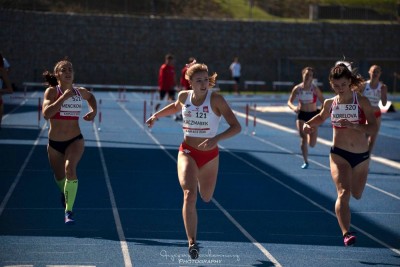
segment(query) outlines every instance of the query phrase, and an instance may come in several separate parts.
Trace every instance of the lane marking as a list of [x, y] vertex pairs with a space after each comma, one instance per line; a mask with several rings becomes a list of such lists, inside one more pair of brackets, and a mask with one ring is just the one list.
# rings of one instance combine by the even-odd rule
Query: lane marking
[[43, 133], [46, 128], [47, 124], [47, 122], [45, 122], [45, 123], [42, 127], [38, 135], [38, 136], [33, 144], [31, 149], [26, 158], [15, 178], [3, 200], [2, 201], [0, 205], [0, 218], [10, 198], [21, 178], [24, 171], [32, 156], [34, 151], [40, 140]]
[[[286, 132], [298, 135], [298, 131], [272, 122], [261, 119], [257, 119], [257, 123], [261, 124]], [[389, 166], [393, 168], [400, 169], [400, 163], [395, 162], [384, 158], [371, 155], [371, 159], [382, 164]], [[293, 151], [287, 149], [272, 143], [261, 138], [260, 137], [251, 135], [254, 138], [262, 142], [275, 147], [281, 150], [289, 153], [298, 157], [303, 158]], [[398, 200], [400, 200], [400, 197], [392, 193], [386, 191], [370, 184], [366, 182], [366, 186]], [[332, 146], [332, 142], [322, 138], [318, 137], [317, 142], [327, 146]], [[330, 170], [330, 168], [324, 165], [313, 160], [309, 161], [325, 169]], [[235, 114], [241, 117], [246, 118], [246, 114], [236, 111], [235, 110]]]
[[133, 265], [129, 252], [129, 251], [122, 225], [115, 198], [109, 175], [108, 170], [104, 156], [100, 139], [96, 124], [97, 123], [93, 123], [93, 127], [97, 145], [99, 152], [101, 162], [109, 195], [110, 200], [113, 214], [116, 227], [119, 239], [125, 265], [125, 267], [132, 267]]
[[[310, 203], [315, 206], [332, 216], [336, 218], [336, 214], [333, 212], [327, 209], [302, 193], [283, 182], [278, 178], [273, 176], [268, 173], [242, 157], [237, 155], [229, 150], [225, 149], [225, 151], [226, 151], [234, 157], [242, 161], [251, 167], [258, 171], [271, 180], [281, 185], [290, 191], [296, 194]], [[351, 227], [361, 233], [368, 237], [372, 240], [385, 247], [397, 254], [400, 255], [400, 250], [392, 247], [388, 244], [375, 237], [371, 234], [351, 223]]]

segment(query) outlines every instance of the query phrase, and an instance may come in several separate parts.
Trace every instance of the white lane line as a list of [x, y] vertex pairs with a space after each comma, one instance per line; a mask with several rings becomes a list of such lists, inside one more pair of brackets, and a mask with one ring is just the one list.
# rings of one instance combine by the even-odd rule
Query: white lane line
[[[328, 214], [336, 218], [336, 214], [319, 204], [300, 192], [283, 182], [278, 178], [271, 175], [265, 171], [243, 158], [228, 150], [225, 150], [229, 153], [236, 158], [240, 160], [261, 173], [269, 179], [272, 180], [281, 185], [290, 191], [296, 194], [310, 203], [315, 206], [322, 210]], [[400, 250], [392, 247], [388, 244], [375, 237], [371, 234], [351, 223], [351, 227], [354, 229], [370, 238], [370, 239], [387, 248], [399, 255], [400, 255]]]
[[[283, 131], [297, 135], [298, 133], [297, 131], [289, 128], [275, 123], [260, 119], [258, 118], [257, 123], [261, 124]], [[371, 159], [382, 164], [395, 168], [400, 169], [400, 163], [395, 162], [384, 158], [371, 155]], [[261, 142], [265, 143], [269, 145], [296, 156], [302, 158], [293, 151], [287, 149], [272, 143], [261, 138], [256, 136], [250, 135], [252, 137], [256, 139]], [[367, 183], [366, 186], [384, 194], [393, 198], [400, 200], [400, 196], [399, 196]], [[328, 146], [332, 146], [332, 142], [322, 138], [318, 137], [317, 140], [320, 143]], [[317, 162], [313, 160], [309, 160], [319, 166], [330, 171], [330, 167]], [[241, 117], [246, 117], [245, 113], [237, 112], [237, 110], [235, 114]]]
[[97, 146], [99, 151], [100, 158], [102, 166], [108, 191], [111, 204], [112, 210], [117, 231], [123, 256], [125, 267], [132, 267], [133, 265], [131, 260], [127, 243], [123, 229], [116, 202], [113, 190], [111, 184], [107, 166], [102, 149], [101, 143], [97, 128], [96, 123], [93, 123], [93, 127], [96, 139]]
[[[278, 124], [276, 123], [265, 120], [258, 118], [257, 119], [257, 124], [262, 124], [282, 131], [298, 135], [298, 131]], [[371, 159], [385, 165], [389, 166], [393, 168], [396, 168], [400, 170], [400, 163], [387, 159], [380, 157], [378, 157], [373, 155], [372, 154]], [[318, 137], [316, 141], [324, 145], [331, 146], [332, 146], [332, 142], [328, 140], [324, 139]], [[243, 113], [235, 110], [235, 114], [239, 116], [239, 117], [246, 118], [246, 114]]]
[[40, 132], [39, 132], [38, 136], [33, 144], [33, 145], [25, 160], [20, 169], [16, 177], [10, 187], [7, 193], [2, 201], [0, 205], [0, 218], [11, 196], [20, 180], [23, 173], [32, 156], [34, 151], [40, 140], [43, 132], [46, 129], [47, 125], [47, 121], [42, 127]]
[[[267, 249], [266, 249], [258, 242], [239, 224], [214, 198], [212, 198], [212, 201], [230, 221], [252, 242], [253, 246], [254, 245], [277, 267], [282, 267], [282, 265], [269, 253]], [[176, 157], [169, 153], [167, 149], [158, 141], [158, 139], [153, 136], [150, 131], [146, 130], [143, 124], [138, 121], [131, 113], [130, 111], [125, 108], [125, 106], [118, 103], [122, 110], [124, 110], [129, 117], [142, 129], [145, 130], [146, 134], [169, 156], [175, 163], [177, 162]]]

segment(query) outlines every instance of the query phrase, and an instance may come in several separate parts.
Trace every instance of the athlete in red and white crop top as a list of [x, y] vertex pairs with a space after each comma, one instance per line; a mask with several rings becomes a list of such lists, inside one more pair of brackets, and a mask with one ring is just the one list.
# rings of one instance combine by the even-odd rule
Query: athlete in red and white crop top
[[366, 119], [365, 115], [358, 102], [357, 93], [353, 91], [353, 103], [351, 104], [342, 104], [338, 103], [338, 96], [334, 98], [330, 109], [331, 119], [332, 126], [335, 128], [344, 128], [346, 127], [341, 127], [339, 122], [338, 121], [342, 119], [346, 119], [351, 122], [355, 124], [366, 124]]
[[[75, 95], [65, 100], [62, 105], [60, 109], [51, 119], [64, 120], [78, 120], [80, 116], [80, 113], [82, 109], [82, 97], [78, 89], [77, 88], [73, 88]], [[63, 94], [62, 90], [61, 90], [60, 86], [56, 86], [57, 91], [57, 95], [55, 100], [62, 96]]]
[[298, 99], [301, 104], [312, 104], [317, 102], [317, 93], [314, 85], [312, 83], [310, 89], [311, 90], [304, 90], [304, 85], [303, 83], [303, 87], [298, 87]]

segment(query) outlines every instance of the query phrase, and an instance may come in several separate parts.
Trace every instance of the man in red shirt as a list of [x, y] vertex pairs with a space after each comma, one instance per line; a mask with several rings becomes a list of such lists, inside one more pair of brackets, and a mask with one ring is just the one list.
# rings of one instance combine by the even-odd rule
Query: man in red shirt
[[160, 100], [164, 99], [165, 95], [168, 94], [168, 100], [174, 101], [175, 99], [175, 88], [174, 88], [176, 84], [175, 75], [175, 68], [173, 64], [174, 59], [173, 55], [169, 54], [168, 53], [165, 57], [165, 63], [161, 65], [159, 72], [158, 82], [160, 95]]

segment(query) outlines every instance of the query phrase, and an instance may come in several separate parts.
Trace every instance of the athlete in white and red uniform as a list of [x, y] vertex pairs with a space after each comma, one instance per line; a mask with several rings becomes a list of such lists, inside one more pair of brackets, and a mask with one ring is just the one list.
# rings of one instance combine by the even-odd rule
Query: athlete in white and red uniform
[[[380, 66], [376, 65], [372, 65], [369, 70], [370, 79], [364, 83], [364, 85], [361, 90], [363, 95], [367, 97], [373, 107], [376, 119], [377, 119], [378, 131], [381, 124], [381, 110], [379, 106], [379, 102], [381, 101], [384, 107], [387, 103], [387, 87], [384, 83], [380, 81], [381, 71]], [[369, 136], [369, 150], [371, 153], [376, 141], [378, 132], [376, 134]]]
[[61, 192], [61, 198], [62, 202], [65, 207], [65, 214], [64, 218], [66, 224], [73, 224], [74, 222], [72, 211], [78, 187], [78, 182], [76, 169], [84, 150], [84, 140], [79, 125], [79, 118], [81, 113], [83, 100], [87, 101], [89, 108], [89, 112], [82, 117], [85, 121], [91, 121], [95, 118], [97, 110], [96, 100], [93, 94], [84, 88], [77, 88], [73, 87], [73, 81], [74, 75], [72, 63], [66, 60], [62, 60], [55, 65], [53, 73], [46, 71], [44, 77], [50, 86], [45, 90], [42, 111], [44, 118], [49, 120], [49, 134], [48, 155], [49, 161], [54, 173], [54, 177]]
[[331, 86], [336, 94], [335, 97], [325, 100], [321, 112], [303, 125], [305, 133], [311, 133], [328, 118], [331, 117], [333, 128], [333, 145], [330, 152], [330, 165], [332, 178], [335, 184], [337, 192], [337, 198], [335, 206], [335, 210], [337, 218], [343, 237], [344, 245], [347, 246], [353, 245], [356, 241], [356, 237], [354, 233], [350, 232], [351, 218], [351, 214], [349, 205], [351, 196], [356, 199], [360, 199], [364, 190], [367, 179], [369, 163], [369, 153], [368, 142], [366, 134], [374, 134], [377, 130], [377, 125], [373, 110], [367, 98], [353, 91], [363, 84], [363, 79], [359, 76], [352, 73], [348, 64], [340, 63], [332, 68], [329, 75], [329, 79]]
[[[146, 122], [149, 127], [152, 127], [157, 118], [168, 116], [178, 112], [182, 112], [183, 120], [182, 127], [184, 135], [184, 139], [179, 149], [177, 165], [179, 181], [183, 192], [183, 206], [182, 210], [184, 223], [189, 245], [189, 254], [193, 260], [199, 256], [199, 248], [197, 242], [197, 213], [196, 209], [197, 193], [199, 191], [201, 197], [205, 202], [209, 202], [213, 195], [216, 184], [219, 162], [218, 143], [239, 133], [241, 129], [240, 124], [223, 96], [215, 92], [213, 92], [208, 88], [215, 85], [216, 74], [210, 77], [208, 75], [208, 69], [206, 65], [194, 63], [187, 69], [186, 78], [190, 83], [192, 90], [185, 90], [180, 92], [176, 101], [168, 105], [149, 118]], [[221, 115], [225, 119], [229, 127], [221, 132], [217, 132]]]
[[[317, 138], [318, 134], [317, 130], [309, 134], [305, 134], [303, 131], [303, 126], [305, 122], [306, 122], [317, 114], [318, 114], [317, 105], [317, 99], [322, 103], [324, 102], [324, 98], [321, 91], [317, 86], [313, 84], [314, 73], [314, 69], [310, 67], [305, 67], [302, 71], [302, 83], [296, 85], [292, 90], [287, 103], [290, 109], [296, 112], [297, 114], [296, 126], [300, 136], [301, 140], [300, 146], [303, 158], [303, 163], [301, 166], [302, 169], [307, 169], [309, 165], [308, 160], [308, 146], [313, 147], [316, 145]], [[297, 98], [298, 100], [298, 105], [293, 104]]]

